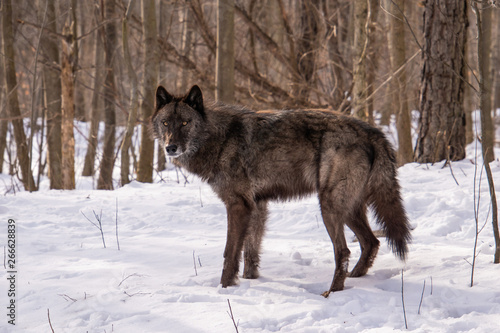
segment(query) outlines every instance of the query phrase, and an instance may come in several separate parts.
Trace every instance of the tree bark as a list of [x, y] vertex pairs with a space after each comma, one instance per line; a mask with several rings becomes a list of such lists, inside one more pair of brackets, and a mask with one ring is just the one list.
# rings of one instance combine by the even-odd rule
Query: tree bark
[[[3, 173], [4, 153], [7, 146], [7, 142], [8, 120], [8, 113], [7, 115], [8, 110], [5, 108], [1, 108], [0, 111], [0, 173]], [[0, 88], [0, 101], [4, 101], [5, 96], [6, 98], [5, 91], [3, 84]], [[4, 68], [3, 64], [0, 64], [0, 82], [4, 82]], [[0, 39], [0, 49], [4, 50], [3, 49], [3, 39]], [[2, 24], [0, 24], [0, 37], [2, 34]]]
[[62, 122], [61, 126], [62, 130], [62, 167], [63, 189], [75, 189], [75, 148], [74, 129], [75, 107], [74, 101], [75, 71], [75, 63], [77, 56], [77, 45], [75, 31], [76, 23], [76, 1], [72, 0], [72, 7], [70, 11], [70, 16], [67, 20], [63, 29], [63, 34], [69, 36], [67, 39], [62, 41], [61, 54], [61, 75], [62, 109]]
[[[493, 106], [494, 114], [497, 115], [497, 112], [500, 112], [500, 66], [493, 66], [492, 71], [492, 82]], [[492, 46], [492, 55], [491, 59], [493, 64], [500, 64], [500, 27], [497, 25], [492, 31], [493, 37], [494, 35]], [[500, 8], [497, 8], [497, 10], [494, 10], [492, 14], [492, 22], [500, 22]]]
[[316, 68], [316, 54], [318, 49], [319, 25], [320, 18], [318, 12], [320, 0], [308, 0], [306, 1], [301, 1], [300, 8], [300, 35], [296, 44], [296, 54], [295, 54], [297, 70], [299, 75], [293, 77], [292, 91], [292, 95], [295, 96], [299, 106], [308, 104], [309, 95], [313, 78]]
[[148, 130], [148, 124], [154, 108], [155, 94], [157, 86], [158, 66], [157, 25], [156, 27], [156, 9], [154, 0], [142, 0], [143, 31], [145, 43], [144, 45], [145, 57], [143, 91], [144, 98], [141, 105], [142, 124], [141, 127], [141, 139], [139, 163], [137, 173], [137, 180], [141, 182], [152, 182], [153, 170], [154, 148], [154, 141], [152, 140]]
[[105, 122], [104, 139], [103, 154], [100, 166], [100, 172], [97, 187], [98, 189], [113, 190], [113, 185], [112, 172], [113, 172], [115, 157], [115, 126], [116, 122], [115, 107], [115, 97], [116, 91], [115, 87], [114, 68], [115, 51], [117, 43], [116, 27], [113, 19], [115, 15], [115, 0], [104, 0], [104, 6], [105, 20], [109, 20], [104, 27], [105, 33], [105, 37], [104, 41], [106, 73], [104, 87], [104, 114]]
[[[59, 54], [59, 49], [56, 40], [46, 32], [42, 33], [41, 48], [41, 53], [44, 57], [45, 62], [42, 71], [45, 89], [45, 103], [47, 107], [46, 118], [48, 154], [50, 189], [63, 189], [62, 168], [62, 134], [61, 123], [62, 119], [61, 100], [61, 81], [59, 69], [55, 65], [60, 63]], [[48, 1], [47, 7], [46, 28], [50, 32], [57, 32], [55, 6], [54, 1]], [[38, 14], [43, 15], [45, 8], [43, 1], [39, 1]]]
[[[411, 133], [411, 124], [410, 111], [408, 105], [408, 97], [406, 91], [406, 71], [403, 67], [395, 76], [392, 83], [392, 87], [394, 88], [393, 99], [396, 117], [396, 122], [398, 138], [398, 147], [397, 156], [398, 164], [402, 165], [413, 161], [413, 151]], [[389, 48], [392, 72], [396, 72], [406, 62], [405, 27], [403, 16], [404, 12], [405, 0], [389, 0], [387, 8], [389, 25], [388, 34]]]
[[481, 123], [481, 141], [484, 163], [490, 163], [495, 159], [494, 154], [494, 128], [492, 118], [492, 81], [490, 65], [491, 53], [491, 27], [492, 9], [490, 4], [484, 4], [478, 8], [477, 4], [472, 5], [476, 11], [478, 31], [478, 53], [478, 63], [480, 75], [480, 101]]
[[445, 159], [454, 161], [465, 158], [465, 116], [463, 107], [464, 87], [463, 75], [465, 68], [464, 55], [468, 22], [465, 0], [426, 0], [424, 16], [424, 65], [422, 71], [421, 96], [419, 132], [415, 154], [415, 161], [422, 163], [434, 163]]
[[234, 0], [217, 0], [217, 40], [216, 63], [216, 100], [228, 103], [234, 103], [234, 88], [235, 84], [234, 75], [235, 64], [234, 41], [234, 11]]
[[472, 7], [476, 17], [476, 22], [478, 30], [478, 50], [479, 84], [479, 106], [481, 117], [482, 141], [482, 154], [488, 181], [492, 207], [492, 221], [495, 243], [494, 264], [500, 263], [500, 234], [498, 222], [498, 210], [494, 182], [490, 166], [490, 162], [494, 161], [493, 146], [489, 146], [485, 141], [491, 139], [484, 137], [491, 134], [485, 133], [485, 128], [489, 126], [491, 122], [491, 84], [490, 67], [491, 23], [491, 8], [487, 8], [491, 5], [483, 3], [479, 7], [477, 2], [472, 2]]
[[6, 0], [3, 2], [2, 15], [3, 13], [2, 22], [3, 46], [4, 60], [4, 73], [7, 92], [7, 103], [11, 120], [13, 126], [15, 142], [16, 142], [17, 156], [21, 171], [22, 181], [25, 189], [31, 192], [37, 190], [32, 173], [31, 167], [29, 163], [29, 159], [28, 148], [23, 123], [23, 118], [20, 111], [17, 90], [17, 83], [15, 63], [14, 38], [12, 23], [13, 16], [11, 0]]
[[130, 0], [125, 17], [122, 23], [122, 43], [124, 56], [124, 60], [127, 70], [131, 85], [131, 98], [128, 117], [125, 134], [120, 148], [121, 156], [121, 184], [122, 186], [130, 182], [129, 176], [130, 162], [129, 151], [132, 141], [131, 139], [133, 134], [137, 116], [137, 111], [139, 106], [138, 97], [138, 79], [131, 62], [128, 39], [129, 39], [128, 28], [128, 23], [131, 13], [131, 9], [135, 1], [134, 0]]
[[368, 44], [367, 33], [369, 0], [356, 0], [353, 5], [354, 7], [354, 34], [353, 57], [353, 78], [352, 101], [352, 114], [356, 117], [368, 121], [369, 117], [369, 112], [366, 99], [367, 97], [366, 68], [366, 64], [367, 42]]
[[[104, 71], [103, 71], [105, 59], [103, 45], [103, 36], [102, 29], [99, 29], [95, 34], [95, 61], [94, 88], [92, 94], [90, 121], [90, 127], [88, 137], [88, 144], [83, 167], [82, 176], [93, 176], [95, 171], [95, 159], [98, 143], [98, 132], [101, 115], [102, 99], [101, 94], [104, 75]], [[96, 24], [97, 25], [101, 23], [100, 16], [102, 15], [97, 7], [95, 10]]]

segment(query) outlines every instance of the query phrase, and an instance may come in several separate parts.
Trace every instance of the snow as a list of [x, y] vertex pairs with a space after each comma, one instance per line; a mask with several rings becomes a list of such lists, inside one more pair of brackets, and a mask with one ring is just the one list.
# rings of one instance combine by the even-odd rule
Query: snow
[[[229, 301], [239, 332], [371, 332], [406, 331], [402, 299], [402, 280], [408, 330], [415, 332], [496, 332], [500, 322], [500, 265], [493, 265], [494, 242], [489, 211], [490, 199], [484, 172], [480, 188], [474, 189], [475, 173], [479, 185], [481, 164], [480, 149], [473, 144], [467, 148], [467, 158], [449, 166], [411, 163], [399, 168], [399, 175], [405, 204], [413, 229], [413, 239], [408, 260], [404, 263], [395, 258], [383, 239], [377, 259], [365, 277], [347, 279], [345, 291], [333, 293], [327, 300], [320, 295], [330, 286], [334, 267], [332, 246], [321, 220], [317, 199], [313, 197], [304, 200], [272, 204], [262, 251], [261, 277], [255, 280], [240, 279], [240, 285], [223, 289], [219, 284], [226, 233], [226, 218], [224, 206], [207, 185], [192, 175], [187, 175], [188, 182], [172, 168], [156, 175], [153, 185], [134, 182], [113, 191], [94, 191], [95, 179], [78, 177], [75, 191], [48, 190], [48, 180], [43, 179], [40, 192], [12, 191], [10, 175], [0, 174], [0, 190], [6, 194], [0, 201], [0, 245], [7, 245], [7, 219], [15, 219], [17, 248], [16, 327], [7, 323], [8, 290], [7, 269], [0, 271], [0, 332], [50, 332], [49, 315], [54, 332], [236, 332], [229, 314]], [[474, 202], [479, 201], [479, 237], [473, 288], [470, 285], [475, 230]], [[351, 231], [346, 229], [351, 256], [350, 268], [354, 267], [360, 251]], [[500, 198], [500, 162], [490, 163]], [[87, 218], [97, 224], [94, 214], [100, 213], [106, 249], [99, 230]], [[77, 157], [82, 159], [85, 152], [83, 139], [77, 137]]]

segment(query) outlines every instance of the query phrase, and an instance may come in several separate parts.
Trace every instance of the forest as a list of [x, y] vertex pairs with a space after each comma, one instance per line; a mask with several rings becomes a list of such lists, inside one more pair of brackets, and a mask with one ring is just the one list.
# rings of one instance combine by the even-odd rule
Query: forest
[[[500, 4], [493, 0], [29, 0], [0, 0], [0, 213], [0, 244], [4, 244], [4, 269], [0, 274], [0, 291], [4, 312], [0, 333], [15, 328], [24, 332], [399, 332], [495, 332], [500, 314], [500, 286], [498, 279], [500, 248], [497, 200], [500, 175]], [[331, 239], [321, 222], [322, 214], [316, 197], [271, 203], [261, 253], [260, 276], [256, 279], [241, 278], [238, 285], [222, 288], [220, 282], [225, 237], [228, 231], [226, 207], [202, 179], [174, 166], [147, 126], [155, 107], [155, 92], [160, 84], [174, 95], [183, 95], [194, 85], [201, 87], [204, 99], [246, 106], [255, 110], [327, 109], [361, 119], [381, 129], [397, 152], [398, 180], [413, 236], [406, 262], [395, 258], [382, 236], [377, 259], [364, 278], [347, 277], [344, 291], [336, 291], [327, 299], [321, 296], [331, 279], [334, 262]], [[362, 249], [353, 232], [345, 227], [351, 270]], [[373, 211], [368, 209], [369, 226], [379, 232]]]
[[[155, 89], [160, 84], [175, 94], [183, 94], [194, 84], [198, 84], [209, 98], [259, 109], [325, 108], [349, 114], [379, 125], [388, 125], [392, 115], [396, 118], [399, 165], [415, 161], [423, 163], [464, 159], [465, 148], [477, 135], [472, 128], [471, 111], [483, 107], [484, 121], [481, 139], [486, 148], [489, 162], [493, 160], [495, 110], [500, 107], [500, 12], [495, 1], [324, 0], [190, 1], [143, 0], [97, 0], [93, 1], [59, 0], [18, 1], [2, 0], [2, 64], [0, 74], [3, 84], [0, 93], [0, 171], [18, 178], [28, 191], [36, 190], [41, 177], [48, 175], [52, 189], [74, 189], [76, 171], [83, 176], [95, 176], [97, 189], [114, 189], [131, 181], [152, 182], [154, 170], [164, 170], [166, 161], [162, 149], [156, 147], [146, 127], [153, 111]], [[75, 164], [74, 139], [74, 121], [91, 123], [90, 130], [84, 134], [88, 143], [83, 167]], [[111, 169], [120, 162], [120, 179], [113, 179]], [[418, 128], [412, 129], [412, 117], [417, 117]], [[104, 123], [105, 131], [98, 134], [99, 122]], [[133, 131], [137, 128], [141, 133], [132, 140]], [[116, 127], [126, 129], [122, 135], [117, 134]]]

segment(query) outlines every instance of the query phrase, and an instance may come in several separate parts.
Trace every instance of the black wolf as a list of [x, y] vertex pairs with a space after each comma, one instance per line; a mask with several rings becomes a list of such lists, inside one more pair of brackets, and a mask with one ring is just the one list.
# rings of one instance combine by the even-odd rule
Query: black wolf
[[[395, 154], [382, 132], [364, 122], [351, 117], [324, 110], [254, 111], [241, 107], [216, 103], [204, 103], [200, 88], [194, 85], [184, 97], [172, 96], [161, 85], [156, 91], [156, 107], [151, 123], [155, 135], [165, 147], [167, 156], [174, 158], [174, 162], [205, 180], [225, 204], [227, 211], [228, 227], [221, 283], [224, 288], [237, 282], [241, 252], [245, 252], [243, 277], [253, 279], [259, 276], [259, 253], [268, 213], [267, 204], [269, 200], [285, 200], [302, 197], [314, 193], [318, 194], [323, 221], [333, 244], [336, 268], [331, 286], [323, 295], [343, 289], [346, 276], [357, 277], [365, 275], [375, 259], [380, 243], [371, 230], [366, 217], [367, 206], [372, 206], [394, 253], [404, 260], [408, 250], [407, 245], [411, 238], [409, 224], [402, 202], [396, 172]], [[360, 241], [361, 255], [354, 269], [348, 274], [349, 251], [344, 234], [344, 224], [351, 228]]]

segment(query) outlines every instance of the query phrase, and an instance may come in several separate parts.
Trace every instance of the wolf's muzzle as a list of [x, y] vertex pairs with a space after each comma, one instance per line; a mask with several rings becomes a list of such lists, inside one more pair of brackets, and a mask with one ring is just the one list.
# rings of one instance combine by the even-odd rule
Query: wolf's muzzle
[[168, 156], [175, 157], [179, 155], [180, 155], [181, 151], [178, 149], [177, 145], [173, 144], [166, 146], [165, 149]]

